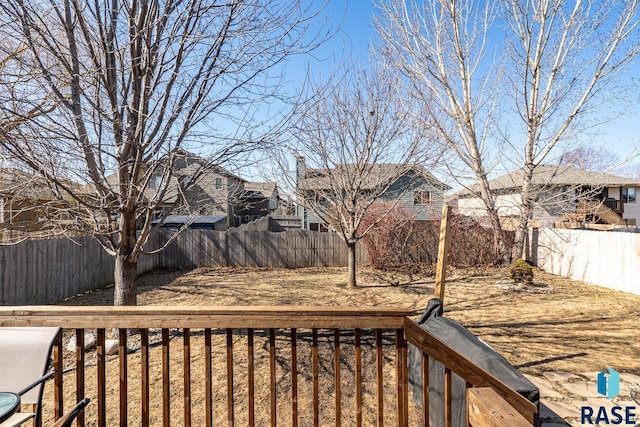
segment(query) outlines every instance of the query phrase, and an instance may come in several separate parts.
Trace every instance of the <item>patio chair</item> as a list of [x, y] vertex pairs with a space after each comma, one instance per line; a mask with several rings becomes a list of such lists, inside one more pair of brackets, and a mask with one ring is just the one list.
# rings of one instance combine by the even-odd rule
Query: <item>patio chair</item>
[[72, 423], [76, 418], [84, 409], [90, 401], [90, 398], [85, 398], [78, 402], [76, 406], [65, 414], [58, 420], [54, 423], [49, 426], [51, 427], [71, 427]]
[[44, 381], [53, 376], [53, 372], [49, 372], [51, 352], [55, 342], [61, 338], [61, 329], [56, 327], [49, 328], [39, 327], [0, 327], [0, 391], [9, 391], [20, 395], [21, 404], [34, 405], [33, 413], [16, 413], [8, 420], [2, 423], [0, 427], [19, 425], [29, 419], [34, 417], [34, 427], [41, 427], [41, 407]]

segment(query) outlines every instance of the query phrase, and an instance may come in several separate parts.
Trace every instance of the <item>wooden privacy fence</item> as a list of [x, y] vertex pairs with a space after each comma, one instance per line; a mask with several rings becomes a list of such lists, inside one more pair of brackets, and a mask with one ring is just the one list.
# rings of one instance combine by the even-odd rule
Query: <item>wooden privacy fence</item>
[[[159, 268], [184, 268], [229, 266], [234, 267], [276, 267], [291, 268], [321, 266], [347, 266], [346, 251], [343, 241], [334, 233], [324, 233], [300, 230], [283, 232], [253, 231], [231, 233], [211, 230], [185, 230], [177, 236], [170, 230], [163, 230], [149, 237], [146, 247], [149, 251], [168, 245], [163, 251], [152, 255], [142, 255], [139, 259], [138, 272], [143, 273]], [[26, 241], [15, 245], [0, 245], [0, 305], [32, 305], [56, 303], [66, 298], [113, 283], [114, 261], [95, 240], [87, 236], [80, 237]], [[367, 263], [367, 254], [363, 246], [359, 244], [357, 255], [360, 263]]]
[[[411, 311], [391, 308], [282, 307], [1, 307], [0, 326], [57, 326], [66, 328], [65, 335], [76, 335], [76, 349], [65, 352], [61, 341], [54, 349], [55, 378], [45, 389], [43, 416], [45, 424], [84, 397], [91, 397], [91, 402], [79, 419], [78, 425], [119, 426], [224, 425], [355, 425], [402, 426], [429, 425], [429, 358], [433, 357], [444, 365], [444, 414], [445, 426], [452, 426], [452, 376], [455, 372], [467, 382], [467, 403], [470, 425], [480, 427], [514, 427], [537, 425], [537, 408], [522, 396], [421, 328], [408, 317]], [[415, 405], [408, 392], [407, 343], [415, 345], [422, 353], [422, 406]], [[118, 327], [119, 354], [111, 357], [106, 356], [107, 332]], [[86, 354], [83, 348], [85, 332], [96, 329], [96, 351]], [[67, 372], [62, 359], [70, 361]]]
[[[66, 298], [113, 283], [114, 261], [94, 239], [88, 236], [81, 236], [70, 238], [29, 240], [13, 245], [0, 245], [0, 305], [31, 305], [56, 303]], [[157, 268], [157, 255], [141, 256], [137, 272], [142, 273]], [[148, 243], [148, 247], [157, 247], [157, 237], [153, 236]]]
[[[322, 266], [347, 266], [346, 244], [336, 233], [328, 233], [300, 230], [293, 230], [285, 232], [254, 231], [232, 232], [205, 230], [188, 230], [177, 235], [160, 255], [159, 266], [165, 268], [191, 268], [207, 266], [294, 268]], [[363, 244], [358, 244], [356, 257], [360, 264], [367, 264], [367, 254]], [[160, 244], [169, 240], [175, 232], [164, 230], [159, 233]]]

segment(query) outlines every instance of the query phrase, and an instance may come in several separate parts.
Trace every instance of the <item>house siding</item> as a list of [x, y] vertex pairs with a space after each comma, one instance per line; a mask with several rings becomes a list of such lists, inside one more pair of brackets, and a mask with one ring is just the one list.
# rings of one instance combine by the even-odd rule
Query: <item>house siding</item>
[[[536, 202], [533, 207], [533, 218], [539, 220], [553, 220], [560, 219], [566, 213], [575, 212], [576, 204], [575, 200], [564, 192], [559, 188], [546, 190], [538, 194], [540, 202]], [[522, 203], [522, 198], [520, 193], [510, 193], [508, 194], [500, 194], [494, 196], [494, 201], [499, 217], [514, 217], [520, 215]], [[463, 215], [474, 217], [486, 217], [487, 213], [485, 205], [481, 198], [477, 197], [465, 197], [458, 200], [458, 212]]]
[[302, 205], [297, 205], [297, 216], [301, 219], [302, 223], [302, 229], [309, 230], [309, 224], [314, 223], [324, 223], [324, 221], [317, 216], [312, 209], [307, 208]]
[[[420, 178], [405, 176], [395, 182], [387, 193], [390, 195], [381, 197], [381, 200], [387, 200], [391, 201], [396, 200], [397, 195], [402, 194], [397, 205], [404, 210], [416, 220], [423, 221], [440, 219], [444, 200], [444, 192], [431, 184]], [[417, 205], [414, 203], [415, 199], [415, 193], [419, 191], [426, 191], [431, 192], [431, 203], [424, 205]]]
[[[383, 202], [385, 201], [392, 202], [397, 201], [397, 206], [401, 208], [414, 220], [424, 221], [440, 219], [444, 200], [444, 191], [431, 184], [420, 177], [404, 176], [395, 182], [384, 195], [378, 199]], [[296, 213], [301, 220], [303, 229], [308, 230], [311, 223], [324, 223], [312, 210], [298, 203]], [[415, 205], [414, 200], [416, 191], [427, 191], [431, 192], [431, 203], [424, 205]]]

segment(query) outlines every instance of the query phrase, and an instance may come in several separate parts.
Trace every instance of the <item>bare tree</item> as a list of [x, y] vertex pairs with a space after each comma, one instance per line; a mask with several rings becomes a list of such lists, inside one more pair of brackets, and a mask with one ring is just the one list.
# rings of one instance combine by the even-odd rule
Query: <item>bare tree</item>
[[624, 166], [617, 171], [620, 175], [628, 177], [635, 179], [640, 180], [640, 163], [635, 163], [633, 164], [629, 164]]
[[[337, 232], [346, 243], [348, 251], [348, 286], [356, 287], [356, 243], [362, 238], [401, 201], [403, 195], [426, 182], [436, 186], [436, 181], [425, 168], [435, 160], [437, 155], [427, 139], [425, 123], [412, 116], [413, 104], [402, 93], [402, 87], [396, 75], [387, 64], [372, 64], [369, 70], [357, 69], [324, 88], [325, 92], [308, 105], [303, 116], [295, 128], [296, 150], [299, 154], [297, 172], [297, 203], [307, 209], [323, 223]], [[420, 208], [427, 209], [431, 206], [426, 202]], [[365, 225], [362, 220], [366, 217], [370, 218]], [[379, 200], [387, 203], [374, 203]]]
[[590, 171], [603, 172], [607, 172], [619, 164], [619, 156], [605, 147], [583, 146], [566, 151], [560, 158], [559, 164]]
[[[2, 137], [2, 148], [7, 156], [46, 180], [61, 214], [66, 218], [66, 230], [91, 233], [115, 260], [115, 305], [136, 305], [136, 265], [151, 231], [155, 212], [169, 200], [176, 206], [183, 204], [190, 189], [210, 170], [232, 159], [245, 158], [251, 151], [264, 146], [273, 136], [266, 133], [280, 116], [258, 110], [264, 101], [272, 102], [271, 109], [285, 108], [289, 94], [283, 90], [284, 64], [291, 55], [307, 52], [324, 39], [324, 33], [308, 31], [319, 10], [299, 1], [286, 2], [193, 0], [133, 0], [129, 2], [73, 0], [6, 0], [0, 5], [3, 44], [24, 45], [28, 53], [15, 58], [10, 73], [3, 76], [5, 114], [25, 118], [25, 127]], [[186, 150], [195, 150], [207, 160], [190, 162], [187, 175], [177, 173], [176, 163], [190, 157]], [[41, 114], [24, 117], [25, 104], [36, 106]]]
[[394, 59], [410, 83], [413, 95], [432, 122], [441, 142], [454, 151], [465, 166], [472, 171], [479, 186], [479, 195], [484, 203], [494, 234], [494, 245], [499, 254], [507, 254], [507, 249], [493, 195], [489, 190], [488, 175], [490, 171], [487, 152], [491, 130], [496, 114], [496, 102], [494, 98], [500, 78], [499, 64], [493, 62], [489, 54], [490, 47], [487, 35], [495, 20], [495, 2], [472, 2], [430, 0], [421, 3], [389, 0], [380, 2], [379, 6], [380, 12], [374, 25], [380, 35], [382, 53]]
[[[504, 0], [499, 4], [491, 2], [448, 0], [431, 0], [419, 3], [389, 0], [381, 3], [381, 16], [377, 28], [384, 42], [384, 48], [398, 57], [402, 68], [413, 83], [416, 91], [426, 102], [422, 103], [438, 125], [443, 141], [455, 149], [462, 161], [474, 171], [493, 227], [499, 237], [500, 227], [493, 198], [488, 189], [486, 177], [491, 160], [482, 149], [491, 144], [500, 144], [502, 156], [518, 162], [523, 171], [521, 186], [522, 201], [511, 257], [521, 257], [528, 224], [536, 197], [531, 181], [536, 168], [545, 162], [557, 148], [575, 141], [580, 132], [610, 118], [604, 108], [611, 110], [629, 94], [622, 73], [639, 52], [638, 1], [584, 1], [570, 3], [546, 0]], [[489, 56], [489, 48], [496, 49], [496, 56]], [[495, 114], [497, 105], [501, 105], [501, 115]]]

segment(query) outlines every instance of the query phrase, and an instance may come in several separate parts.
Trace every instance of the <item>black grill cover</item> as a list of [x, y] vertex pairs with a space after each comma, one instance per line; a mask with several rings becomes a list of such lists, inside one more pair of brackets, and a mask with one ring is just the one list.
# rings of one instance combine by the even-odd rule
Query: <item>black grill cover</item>
[[[539, 407], [539, 389], [515, 368], [502, 356], [463, 326], [455, 321], [447, 318], [434, 315], [423, 320], [421, 327], [518, 392], [532, 403]], [[431, 425], [435, 427], [444, 427], [444, 366], [430, 357], [429, 364], [429, 398]], [[465, 381], [453, 373], [452, 382], [452, 415], [453, 427], [465, 427], [466, 414], [465, 397]], [[422, 398], [421, 382], [422, 358], [421, 352], [411, 344], [408, 351], [409, 363], [409, 382], [413, 389], [414, 401], [421, 406]]]

